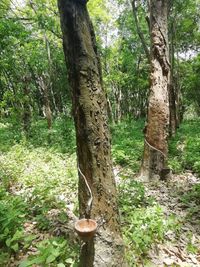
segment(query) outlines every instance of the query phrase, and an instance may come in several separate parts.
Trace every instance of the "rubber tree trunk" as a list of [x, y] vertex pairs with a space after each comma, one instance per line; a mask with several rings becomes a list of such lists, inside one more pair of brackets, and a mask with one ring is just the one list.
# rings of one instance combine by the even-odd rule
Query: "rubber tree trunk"
[[[69, 74], [69, 80], [72, 90], [73, 106], [73, 110], [76, 132], [77, 154], [79, 177], [79, 202], [80, 218], [88, 217], [96, 220], [99, 225], [98, 231], [94, 239], [84, 244], [81, 249], [80, 266], [90, 267], [94, 266], [98, 267], [102, 266], [125, 266], [124, 259], [124, 248], [120, 230], [120, 223], [116, 195], [116, 188], [112, 169], [111, 150], [111, 143], [107, 120], [107, 110], [105, 93], [102, 87], [101, 70], [97, 50], [94, 31], [89, 17], [86, 5], [86, 1], [70, 0], [58, 0], [58, 4], [61, 20], [61, 24], [63, 35], [64, 50]], [[91, 198], [86, 185], [85, 178], [92, 192], [93, 198], [92, 207], [88, 202]]]
[[151, 63], [150, 86], [149, 104], [148, 107], [147, 124], [145, 128], [145, 139], [143, 160], [141, 168], [140, 180], [147, 181], [160, 177], [165, 169], [168, 150], [168, 141], [167, 143], [169, 126], [169, 98], [168, 91], [170, 70], [168, 42], [167, 19], [168, 9], [166, 0], [150, 0], [150, 22], [151, 46]]

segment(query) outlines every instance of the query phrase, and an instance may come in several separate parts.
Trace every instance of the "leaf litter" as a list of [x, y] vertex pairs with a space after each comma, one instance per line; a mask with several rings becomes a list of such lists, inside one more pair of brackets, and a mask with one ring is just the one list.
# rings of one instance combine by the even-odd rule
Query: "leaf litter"
[[156, 183], [152, 183], [145, 185], [148, 195], [153, 196], [163, 209], [166, 216], [174, 216], [178, 221], [179, 226], [178, 229], [170, 230], [165, 233], [165, 238], [163, 242], [155, 245], [148, 253], [149, 262], [152, 264], [147, 266], [156, 266], [160, 267], [169, 266], [185, 267], [200, 266], [200, 213], [198, 212], [191, 214], [189, 210], [193, 209], [200, 210], [200, 207], [194, 202], [184, 204], [182, 200], [183, 195], [191, 190], [193, 186], [200, 183], [200, 179], [190, 171], [186, 171], [184, 174], [176, 175], [171, 175], [170, 181], [164, 181]]

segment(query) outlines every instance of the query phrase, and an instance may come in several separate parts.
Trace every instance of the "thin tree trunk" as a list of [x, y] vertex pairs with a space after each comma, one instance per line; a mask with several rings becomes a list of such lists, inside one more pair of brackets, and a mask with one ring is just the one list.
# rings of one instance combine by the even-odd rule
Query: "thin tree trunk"
[[170, 136], [175, 136], [177, 127], [177, 123], [176, 108], [176, 100], [175, 85], [173, 77], [171, 75], [170, 79], [169, 88], [169, 105], [170, 115], [170, 119], [169, 132]]
[[[102, 86], [101, 70], [97, 50], [94, 31], [88, 14], [85, 1], [58, 0], [58, 4], [61, 18], [61, 23], [63, 34], [64, 50], [68, 67], [70, 84], [71, 84], [73, 99], [73, 112], [75, 123], [76, 132], [77, 150], [79, 177], [79, 203], [80, 217], [89, 217], [96, 220], [99, 225], [98, 232], [94, 240], [85, 243], [81, 250], [80, 263], [82, 267], [125, 266], [124, 261], [124, 251], [120, 228], [119, 216], [116, 197], [116, 190], [112, 167], [111, 152], [111, 143], [107, 120], [106, 96]], [[92, 198], [88, 194], [88, 189], [85, 182], [85, 178], [92, 192], [93, 198], [92, 206], [88, 201]]]
[[[54, 74], [52, 70], [52, 65], [51, 54], [49, 41], [47, 37], [46, 32], [44, 32], [44, 39], [47, 53], [48, 63], [48, 70], [49, 68], [48, 75], [48, 91], [51, 97], [53, 106], [53, 111], [54, 109], [57, 115], [58, 111], [58, 110], [54, 94], [52, 82], [54, 79]], [[50, 104], [49, 105], [50, 107]]]
[[111, 103], [107, 95], [107, 104], [108, 116], [111, 121], [111, 123], [114, 123], [114, 118], [113, 114], [112, 107]]
[[25, 76], [23, 79], [24, 84], [23, 85], [23, 94], [24, 92], [23, 101], [23, 113], [22, 117], [23, 123], [23, 129], [26, 135], [28, 135], [30, 130], [31, 122], [31, 112], [30, 101], [30, 97], [29, 80], [30, 80], [29, 78]]
[[40, 87], [43, 93], [44, 112], [45, 116], [47, 120], [48, 129], [51, 129], [52, 125], [52, 114], [50, 106], [49, 95], [49, 93], [47, 85], [45, 83], [45, 78], [43, 74], [42, 76], [38, 78], [39, 84]]
[[120, 123], [121, 121], [122, 113], [121, 109], [122, 95], [121, 88], [119, 88], [118, 85], [116, 90], [118, 91], [115, 93], [116, 109], [116, 123]]
[[147, 124], [145, 130], [145, 139], [143, 160], [141, 168], [140, 180], [148, 181], [154, 178], [158, 178], [162, 176], [162, 173], [166, 166], [166, 163], [168, 151], [168, 141], [167, 143], [169, 126], [169, 104], [168, 87], [170, 71], [168, 42], [167, 19], [168, 9], [166, 0], [150, 0], [150, 17], [151, 39], [152, 44], [151, 51], [151, 63], [150, 86], [150, 92], [148, 109]]
[[170, 119], [169, 132], [170, 136], [174, 136], [176, 132], [177, 126], [177, 106], [176, 97], [177, 89], [176, 85], [174, 81], [174, 41], [174, 21], [170, 24], [172, 24], [170, 28], [171, 45], [170, 46], [170, 58], [171, 68], [169, 86], [169, 103], [170, 115]]
[[177, 126], [178, 128], [181, 122], [182, 122], [185, 109], [184, 105], [183, 107], [182, 96], [180, 82], [180, 72], [179, 55], [177, 50], [176, 55], [176, 59], [177, 63], [176, 70], [176, 104], [177, 108], [176, 109]]
[[[54, 93], [52, 87], [53, 74], [52, 69], [51, 54], [49, 42], [46, 34], [45, 29], [43, 32], [45, 45], [47, 53], [48, 65], [49, 69], [48, 78], [48, 87], [44, 84], [45, 85], [44, 94], [45, 114], [46, 118], [47, 118], [48, 128], [50, 129], [52, 125], [52, 112], [50, 104], [50, 93], [51, 95], [53, 107], [53, 110], [55, 110], [57, 114], [57, 108], [55, 100]], [[36, 9], [35, 3], [30, 0], [29, 0], [29, 4], [31, 8], [32, 8], [36, 15], [37, 16], [38, 16], [37, 7]], [[40, 23], [38, 20], [38, 24], [40, 25]]]
[[135, 2], [137, 1], [133, 0], [131, 1], [133, 13], [134, 18], [137, 31], [138, 35], [140, 39], [144, 50], [148, 61], [150, 64], [150, 53], [145, 40], [143, 33], [140, 27], [137, 15], [137, 10]]

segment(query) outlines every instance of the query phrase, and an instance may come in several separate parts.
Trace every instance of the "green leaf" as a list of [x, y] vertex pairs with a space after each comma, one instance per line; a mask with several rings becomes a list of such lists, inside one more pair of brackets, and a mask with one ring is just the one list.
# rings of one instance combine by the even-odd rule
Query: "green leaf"
[[10, 247], [16, 252], [18, 251], [19, 247], [18, 243], [15, 244]]
[[52, 255], [48, 256], [48, 258], [46, 260], [47, 265], [48, 263], [52, 263], [56, 258], [56, 257], [57, 256]]
[[62, 263], [60, 263], [56, 265], [58, 266], [56, 267], [64, 267], [66, 266]]
[[14, 235], [12, 239], [12, 241], [18, 240], [24, 236], [24, 235], [23, 231], [21, 231], [17, 230]]
[[56, 257], [57, 257], [61, 254], [61, 250], [58, 248], [51, 251], [51, 253]]
[[7, 247], [10, 247], [11, 243], [11, 238], [8, 238], [6, 241], [6, 243]]
[[19, 266], [20, 267], [27, 267], [32, 265], [32, 261], [31, 261], [27, 259], [23, 261], [22, 261]]
[[67, 263], [72, 264], [74, 261], [72, 258], [69, 258], [64, 261]]

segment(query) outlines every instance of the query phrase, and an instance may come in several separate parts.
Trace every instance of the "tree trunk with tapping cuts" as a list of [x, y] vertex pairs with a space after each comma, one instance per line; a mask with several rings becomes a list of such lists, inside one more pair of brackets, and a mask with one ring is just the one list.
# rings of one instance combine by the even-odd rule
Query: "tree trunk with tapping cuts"
[[150, 86], [149, 104], [148, 107], [147, 124], [144, 131], [145, 133], [144, 154], [141, 168], [140, 179], [144, 181], [148, 181], [152, 179], [162, 177], [162, 171], [165, 170], [168, 151], [168, 141], [167, 143], [169, 127], [169, 98], [168, 91], [170, 70], [168, 42], [167, 19], [168, 10], [167, 1], [163, 0], [150, 0], [150, 17], [151, 43], [152, 41], [151, 50], [151, 63]]
[[[80, 217], [83, 217], [95, 219], [99, 225], [97, 233], [94, 239], [85, 243], [81, 248], [80, 265], [86, 267], [99, 266], [97, 267], [125, 266], [124, 259], [124, 248], [120, 230], [120, 225], [118, 209], [116, 197], [116, 188], [112, 169], [111, 150], [111, 143], [107, 120], [107, 110], [105, 93], [102, 87], [101, 69], [97, 51], [94, 31], [86, 7], [86, 1], [82, 0], [58, 0], [63, 36], [64, 51], [69, 72], [69, 79], [72, 91], [73, 109], [76, 132], [78, 166], [79, 174], [79, 205]], [[86, 179], [93, 196], [93, 201], [91, 207], [88, 203], [90, 197], [85, 180]]]

